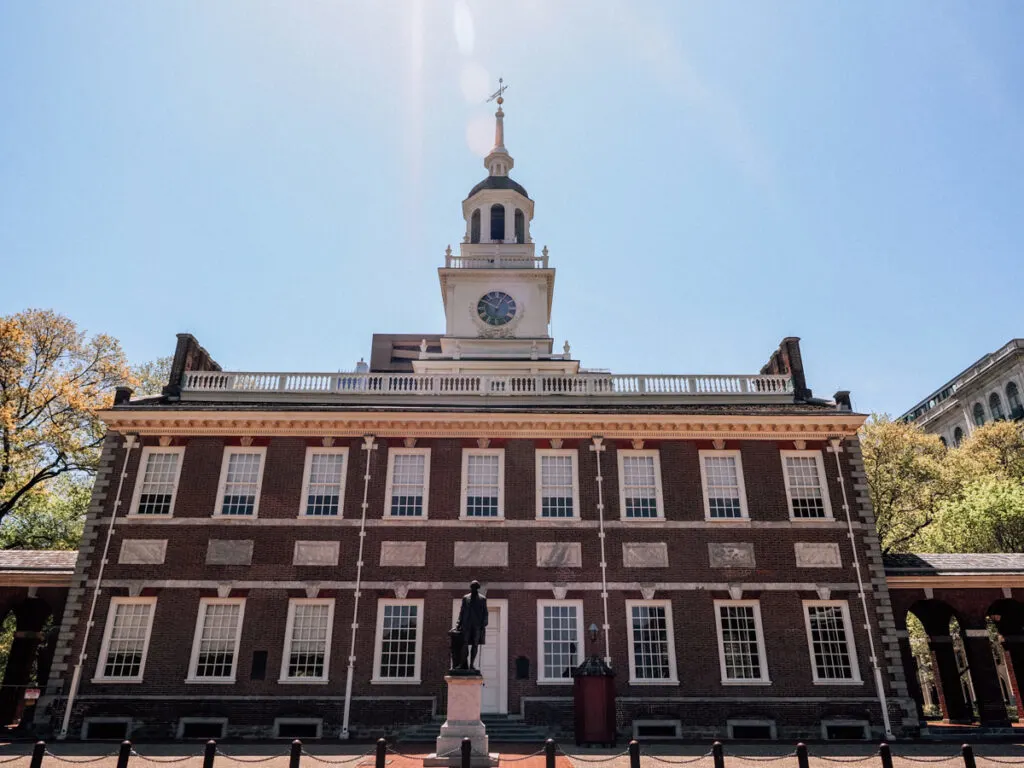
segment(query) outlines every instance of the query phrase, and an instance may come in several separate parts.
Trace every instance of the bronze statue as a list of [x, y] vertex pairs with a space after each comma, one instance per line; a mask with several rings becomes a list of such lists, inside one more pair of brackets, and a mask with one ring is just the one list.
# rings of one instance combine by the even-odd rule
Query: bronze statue
[[486, 630], [488, 622], [488, 611], [486, 598], [479, 594], [480, 586], [479, 582], [475, 580], [470, 583], [470, 593], [463, 597], [457, 622], [450, 634], [453, 671], [477, 671], [476, 662], [479, 646], [485, 644]]

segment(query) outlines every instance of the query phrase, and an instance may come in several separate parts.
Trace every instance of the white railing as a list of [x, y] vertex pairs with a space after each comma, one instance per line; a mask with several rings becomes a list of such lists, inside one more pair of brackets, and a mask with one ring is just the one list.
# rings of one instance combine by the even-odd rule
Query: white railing
[[670, 395], [761, 396], [790, 394], [792, 390], [791, 377], [780, 375], [624, 375], [602, 374], [561, 375], [541, 374], [533, 375], [354, 373], [285, 373], [192, 371], [183, 375], [182, 392], [301, 394], [334, 394], [358, 396], [419, 395], [431, 396], [661, 396]]
[[445, 268], [490, 269], [510, 268], [527, 269], [548, 269], [548, 259], [547, 255], [540, 256], [524, 255], [495, 254], [491, 255], [459, 256], [455, 255], [446, 255]]

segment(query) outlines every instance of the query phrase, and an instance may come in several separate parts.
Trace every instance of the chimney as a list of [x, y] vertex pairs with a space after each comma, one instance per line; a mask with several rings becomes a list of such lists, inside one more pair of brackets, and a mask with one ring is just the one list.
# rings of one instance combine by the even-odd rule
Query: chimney
[[798, 337], [786, 337], [781, 342], [778, 348], [772, 355], [767, 364], [759, 372], [764, 375], [789, 375], [792, 380], [795, 401], [808, 401], [812, 396], [812, 391], [807, 387]]
[[844, 411], [852, 411], [852, 403], [850, 391], [841, 390], [834, 393], [834, 399], [836, 403], [837, 410]]
[[133, 392], [132, 388], [125, 386], [118, 386], [115, 390], [113, 405], [116, 406], [127, 404], [129, 403]]
[[180, 395], [182, 376], [189, 371], [218, 371], [222, 370], [220, 365], [216, 363], [205, 349], [201, 346], [193, 335], [188, 333], [178, 333], [177, 338], [177, 343], [171, 366], [168, 383], [162, 390], [162, 394], [173, 399], [178, 399]]

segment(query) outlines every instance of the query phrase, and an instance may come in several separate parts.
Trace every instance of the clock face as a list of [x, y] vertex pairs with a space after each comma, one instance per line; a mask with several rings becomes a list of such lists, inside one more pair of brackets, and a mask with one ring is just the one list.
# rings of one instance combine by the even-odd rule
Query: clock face
[[516, 304], [513, 298], [506, 293], [499, 291], [491, 291], [480, 299], [477, 306], [477, 312], [480, 319], [485, 323], [492, 326], [499, 326], [507, 324], [516, 316]]

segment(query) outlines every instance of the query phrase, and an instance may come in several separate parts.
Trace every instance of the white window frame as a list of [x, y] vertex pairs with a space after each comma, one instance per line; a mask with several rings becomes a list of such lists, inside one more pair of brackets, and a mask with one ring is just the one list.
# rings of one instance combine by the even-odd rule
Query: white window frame
[[[463, 448], [462, 455], [461, 488], [460, 505], [460, 520], [491, 521], [504, 520], [504, 476], [505, 452], [503, 448], [489, 448], [485, 449], [477, 448]], [[469, 460], [471, 456], [498, 456], [498, 503], [497, 516], [492, 517], [480, 516], [471, 516], [467, 514]]]
[[[244, 618], [246, 602], [246, 598], [201, 598], [197, 615], [192, 648], [186, 683], [207, 684], [228, 684], [236, 682], [241, 637], [244, 624]], [[230, 675], [221, 677], [203, 677], [197, 676], [197, 669], [201, 640], [206, 617], [206, 608], [211, 605], [240, 605], [237, 629], [234, 642], [232, 666]]]
[[[423, 520], [428, 519], [429, 507], [430, 476], [431, 448], [407, 448], [389, 447], [383, 515], [384, 519], [401, 520]], [[423, 508], [421, 516], [392, 515], [391, 511], [392, 505], [393, 479], [395, 456], [400, 455], [424, 455]]]
[[[186, 725], [197, 724], [217, 724], [221, 726], [221, 731], [218, 739], [225, 739], [227, 728], [229, 721], [227, 717], [180, 717], [177, 724], [176, 735], [176, 740], [185, 740], [184, 732]], [[202, 738], [206, 742], [204, 737], [189, 737], [189, 740]]]
[[[227, 446], [224, 450], [221, 471], [218, 486], [217, 499], [213, 514], [214, 517], [223, 517], [231, 519], [254, 519], [258, 517], [259, 507], [261, 498], [262, 484], [266, 461], [266, 447]], [[254, 454], [260, 456], [259, 469], [257, 479], [253, 511], [251, 515], [223, 515], [222, 510], [226, 488], [230, 457], [239, 454]]]
[[558, 600], [546, 599], [537, 601], [537, 684], [552, 685], [573, 685], [574, 678], [547, 677], [544, 675], [545, 669], [544, 644], [544, 608], [549, 607], [575, 607], [576, 613], [577, 650], [574, 666], [581, 664], [584, 657], [583, 600]]
[[[650, 599], [650, 600], [643, 599], [639, 600], [625, 600], [629, 661], [629, 684], [636, 686], [679, 686], [676, 653], [674, 639], [674, 623], [671, 600]], [[665, 608], [667, 641], [669, 661], [669, 678], [657, 680], [643, 679], [638, 679], [636, 675], [632, 609], [635, 606], [656, 606]]]
[[[185, 447], [144, 446], [141, 453], [130, 507], [129, 516], [143, 518], [158, 518], [162, 519], [173, 517], [176, 499], [184, 456]], [[138, 514], [138, 509], [141, 498], [142, 489], [149, 457], [154, 454], [177, 454], [178, 458], [168, 514]]]
[[[330, 658], [332, 650], [331, 644], [334, 616], [335, 600], [331, 598], [291, 598], [289, 600], [280, 675], [278, 682], [285, 684], [297, 684], [301, 685], [316, 684], [325, 684], [329, 682]], [[328, 606], [327, 629], [325, 637], [324, 663], [323, 674], [319, 677], [287, 677], [291, 651], [292, 637], [296, 606], [301, 604], [319, 604]]]
[[[423, 628], [424, 622], [424, 599], [402, 599], [383, 598], [378, 599], [373, 663], [371, 684], [401, 684], [418, 685], [421, 681]], [[382, 659], [383, 643], [383, 626], [385, 606], [403, 606], [406, 605], [417, 606], [417, 620], [414, 674], [413, 678], [388, 678], [379, 676], [380, 664]]]
[[[714, 612], [720, 664], [721, 680], [722, 685], [732, 686], [743, 685], [771, 685], [769, 676], [765, 646], [763, 625], [760, 611], [759, 600], [723, 600], [714, 600]], [[756, 634], [756, 639], [759, 661], [759, 676], [755, 678], [747, 678], [743, 679], [727, 677], [727, 671], [721, 613], [721, 607], [752, 607]]]
[[[665, 519], [664, 502], [662, 488], [662, 480], [660, 462], [660, 451], [655, 449], [619, 449], [615, 452], [617, 457], [618, 475], [620, 519], [626, 521], [642, 523], [656, 521], [661, 521]], [[626, 491], [624, 481], [624, 460], [627, 456], [634, 457], [641, 457], [648, 456], [653, 457], [653, 465], [655, 481], [656, 511], [656, 517], [632, 517], [626, 515]]]
[[290, 737], [280, 735], [280, 730], [282, 725], [306, 725], [315, 724], [317, 728], [315, 737], [303, 737], [318, 740], [323, 737], [323, 718], [282, 717], [274, 718], [273, 727], [273, 734], [272, 738], [277, 739]]
[[[813, 683], [817, 685], [862, 685], [862, 681], [849, 609], [849, 603], [845, 600], [804, 600], [802, 607], [804, 616], [809, 658]], [[849, 679], [831, 679], [819, 677], [815, 658], [809, 611], [810, 607], [840, 607], [841, 610], [853, 677]]]
[[[151, 638], [157, 601], [157, 597], [112, 597], [108, 606], [106, 622], [95, 675], [92, 682], [100, 683], [137, 684], [143, 681]], [[140, 662], [138, 675], [130, 677], [108, 677], [104, 674], [117, 606], [126, 604], [147, 604], [151, 606], [148, 616], [148, 622], [142, 650], [142, 657]]]
[[[578, 449], [537, 449], [535, 463], [536, 520], [579, 520], [581, 516], [579, 498], [579, 472]], [[555, 517], [543, 515], [543, 503], [542, 492], [543, 488], [542, 475], [542, 469], [543, 457], [558, 457], [567, 456], [571, 458], [572, 492], [573, 515], [568, 517]]]
[[[831, 504], [830, 491], [824, 465], [823, 456], [821, 450], [785, 450], [780, 451], [787, 501], [788, 512], [790, 521], [795, 522], [830, 520], [834, 519]], [[786, 459], [788, 457], [813, 457], [817, 466], [819, 482], [822, 492], [824, 507], [824, 515], [820, 517], [794, 517], [792, 492]]]
[[[349, 447], [307, 447], [305, 459], [299, 517], [304, 519], [319, 520], [335, 520], [344, 518], [344, 509], [346, 478], [349, 468]], [[308, 515], [308, 501], [313, 459], [315, 455], [343, 455], [342, 470], [339, 488], [339, 498], [337, 515]]]
[[[699, 450], [699, 459], [702, 489], [704, 504], [705, 520], [714, 522], [744, 520], [749, 519], [749, 513], [747, 501], [741, 452], [737, 450]], [[740, 515], [736, 517], [715, 517], [711, 516], [709, 486], [705, 459], [710, 458], [721, 458], [730, 457], [734, 458], [737, 475], [739, 499], [740, 503]]]

